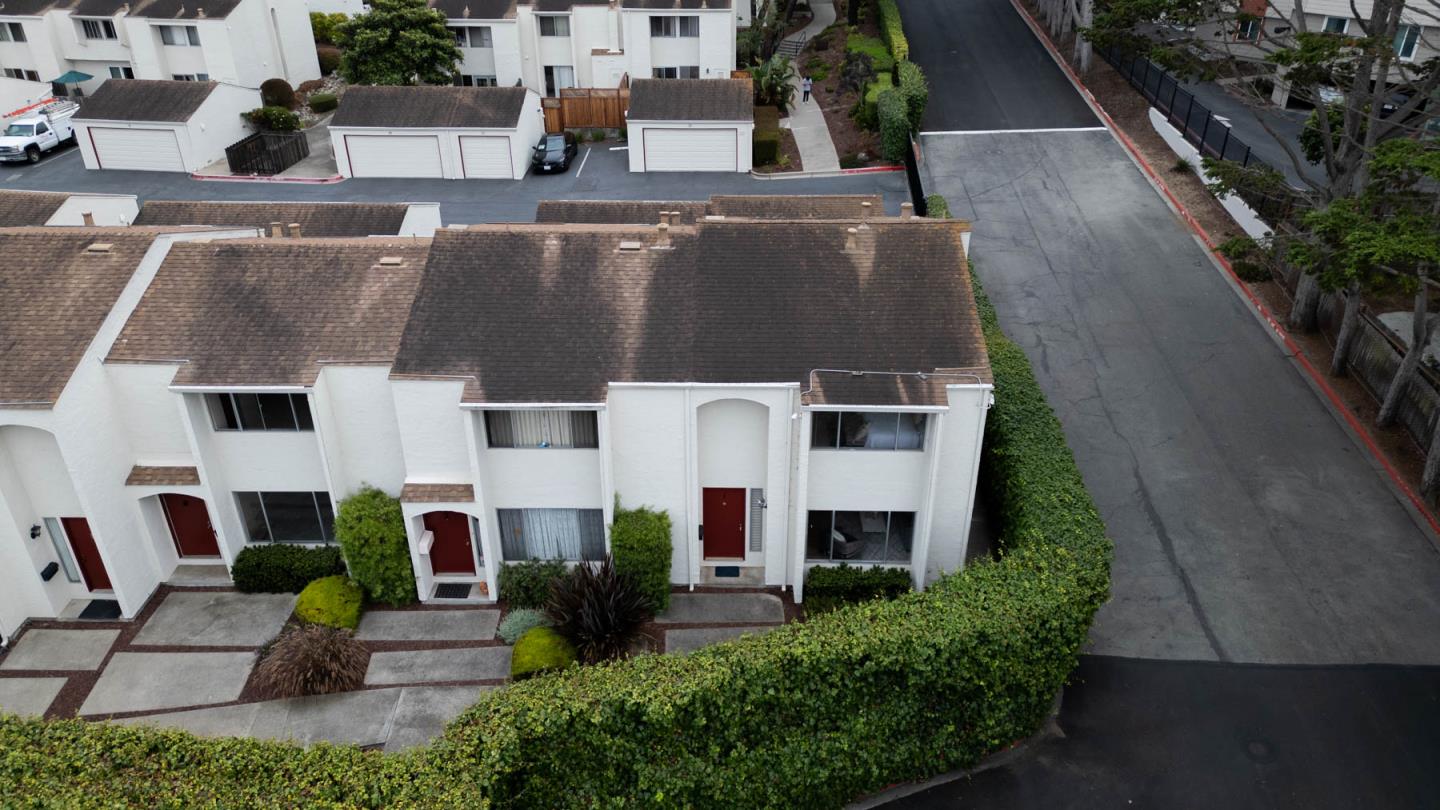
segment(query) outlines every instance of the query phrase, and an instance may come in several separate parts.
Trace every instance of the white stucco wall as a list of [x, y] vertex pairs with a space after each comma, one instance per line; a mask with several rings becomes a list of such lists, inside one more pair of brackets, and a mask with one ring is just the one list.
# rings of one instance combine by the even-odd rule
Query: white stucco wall
[[459, 483], [472, 481], [470, 454], [465, 424], [466, 414], [460, 407], [463, 381], [391, 380], [390, 388], [398, 421], [405, 468], [405, 481], [422, 483]]
[[405, 462], [394, 400], [390, 395], [389, 366], [329, 366], [323, 369], [316, 387], [315, 404], [317, 412], [323, 412], [326, 423], [322, 433], [328, 453], [334, 460], [331, 472], [336, 499], [343, 499], [367, 483], [397, 496], [404, 482]]
[[121, 424], [134, 453], [134, 464], [149, 466], [193, 466], [195, 462], [184, 424], [183, 403], [180, 396], [168, 388], [179, 366], [167, 365], [111, 363], [105, 365], [104, 369]]
[[226, 148], [249, 135], [254, 130], [240, 115], [261, 106], [259, 90], [232, 84], [221, 83], [215, 89], [187, 123], [190, 141], [190, 151], [187, 157], [187, 169], [193, 172], [224, 158]]
[[954, 385], [947, 390], [950, 410], [944, 417], [938, 446], [940, 451], [930, 488], [931, 515], [925, 581], [932, 581], [940, 575], [963, 567], [978, 484], [978, 469], [985, 422], [993, 396], [993, 389], [988, 385]]

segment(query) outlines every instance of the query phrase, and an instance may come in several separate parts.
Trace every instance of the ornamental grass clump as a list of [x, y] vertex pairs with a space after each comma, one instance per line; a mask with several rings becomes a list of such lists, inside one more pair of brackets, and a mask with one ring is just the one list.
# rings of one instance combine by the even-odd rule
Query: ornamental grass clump
[[257, 666], [254, 674], [255, 686], [268, 697], [279, 698], [327, 694], [356, 690], [362, 686], [369, 659], [368, 651], [348, 630], [317, 624], [304, 624], [287, 631], [270, 647], [269, 652]]
[[609, 554], [597, 565], [580, 563], [567, 576], [553, 583], [545, 611], [558, 631], [573, 643], [581, 663], [592, 664], [626, 657], [639, 637], [641, 626], [651, 618], [651, 599], [632, 575], [619, 572]]

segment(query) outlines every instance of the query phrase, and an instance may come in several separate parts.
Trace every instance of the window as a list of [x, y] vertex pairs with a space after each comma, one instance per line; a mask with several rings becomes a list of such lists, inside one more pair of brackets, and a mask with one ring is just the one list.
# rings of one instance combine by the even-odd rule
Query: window
[[652, 37], [699, 37], [699, 16], [662, 16], [656, 15], [650, 17], [650, 27]]
[[466, 26], [450, 28], [455, 37], [457, 46], [463, 48], [492, 48], [493, 44], [491, 27], [485, 26]]
[[572, 66], [544, 66], [544, 76], [546, 88], [546, 95], [553, 97], [558, 95], [560, 90], [575, 87], [574, 71]]
[[1324, 33], [1342, 35], [1347, 33], [1349, 20], [1348, 18], [1340, 17], [1326, 17], [1324, 22], [1323, 29]]
[[208, 73], [199, 73], [197, 74], [173, 74], [171, 79], [178, 81], [208, 81], [210, 77]]
[[569, 17], [549, 15], [536, 15], [539, 22], [541, 36], [552, 37], [570, 37], [570, 22]]
[[0, 41], [27, 42], [27, 37], [22, 25], [19, 23], [9, 22], [11, 23], [0, 23]]
[[43, 519], [57, 556], [68, 581], [78, 584], [81, 580], [78, 568], [59, 520], [48, 517]]
[[497, 77], [493, 75], [457, 75], [455, 82], [459, 86], [472, 87], [497, 87]]
[[48, 133], [50, 130], [47, 124], [43, 123], [38, 124], [36, 130], [36, 135], [44, 134]]
[[314, 428], [306, 394], [297, 394], [222, 393], [205, 395], [214, 430], [262, 431], [267, 430], [290, 431], [312, 431]]
[[923, 450], [927, 415], [920, 413], [814, 411], [812, 415], [812, 448], [821, 449], [907, 450]]
[[5, 76], [9, 78], [29, 80], [39, 82], [39, 76], [37, 72], [33, 70], [28, 70], [7, 68], [3, 71]]
[[485, 418], [488, 446], [494, 448], [598, 448], [597, 413], [593, 411], [532, 410], [486, 411]]
[[1414, 57], [1420, 32], [1420, 26], [1405, 24], [1398, 27], [1394, 43], [1395, 52], [1402, 60], [1408, 60]]
[[889, 562], [910, 562], [911, 556], [915, 516], [913, 512], [861, 511], [812, 511], [808, 513], [806, 558], [810, 561]]
[[133, 69], [128, 66], [109, 66], [109, 74], [111, 78], [126, 79], [134, 79], [134, 74]]
[[81, 20], [83, 36], [88, 40], [116, 40], [118, 36], [114, 23], [110, 20], [87, 20]]
[[197, 26], [185, 26], [163, 25], [159, 26], [162, 44], [172, 46], [200, 46]]
[[329, 494], [323, 492], [235, 492], [235, 498], [251, 542], [302, 543], [332, 543], [334, 536], [334, 517]]
[[680, 66], [678, 67], [661, 67], [653, 68], [652, 72], [653, 78], [670, 79], [680, 78], [683, 79], [699, 79], [699, 66]]
[[506, 561], [522, 561], [534, 559], [593, 560], [603, 558], [605, 551], [605, 541], [602, 509], [539, 508], [535, 509], [497, 509], [501, 535], [502, 555]]
[[1253, 18], [1241, 20], [1238, 22], [1235, 36], [1236, 40], [1249, 41], [1253, 41], [1257, 39], [1260, 31], [1260, 20]]

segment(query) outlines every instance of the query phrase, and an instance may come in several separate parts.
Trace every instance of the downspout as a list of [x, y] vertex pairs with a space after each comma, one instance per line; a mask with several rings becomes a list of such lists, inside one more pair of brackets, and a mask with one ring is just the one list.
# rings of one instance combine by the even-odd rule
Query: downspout
[[695, 466], [696, 454], [692, 448], [695, 438], [693, 415], [692, 388], [686, 387], [684, 391], [685, 427], [684, 435], [685, 445], [684, 454], [686, 495], [685, 500], [687, 513], [685, 517], [686, 576], [690, 591], [694, 590], [698, 573], [699, 561], [694, 550], [696, 545], [702, 542], [700, 521], [696, 519], [696, 488], [698, 476]]

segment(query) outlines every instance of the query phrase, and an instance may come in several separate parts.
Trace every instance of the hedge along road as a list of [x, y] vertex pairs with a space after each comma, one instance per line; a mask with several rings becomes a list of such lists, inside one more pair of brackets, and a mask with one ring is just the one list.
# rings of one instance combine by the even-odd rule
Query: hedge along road
[[[1339, 424], [1108, 131], [927, 135], [923, 139], [927, 191], [946, 195], [954, 216], [973, 220], [973, 259], [1008, 333], [1026, 349], [1061, 421], [1116, 546], [1111, 602], [1100, 610], [1088, 651], [1116, 656], [1263, 663], [1440, 663], [1440, 554], [1361, 449]], [[913, 55], [931, 79], [932, 105], [927, 130], [971, 129], [962, 104], [1000, 87], [1021, 86], [997, 100], [999, 119], [1027, 129], [1089, 127], [1072, 114], [1081, 97], [1067, 85], [1058, 100], [1054, 87], [1066, 79], [1053, 62], [1033, 59], [1040, 46], [1006, 0], [908, 0], [901, 4]], [[957, 62], [953, 53], [973, 50], [990, 58]], [[1013, 42], [1019, 29], [1030, 44]]]

